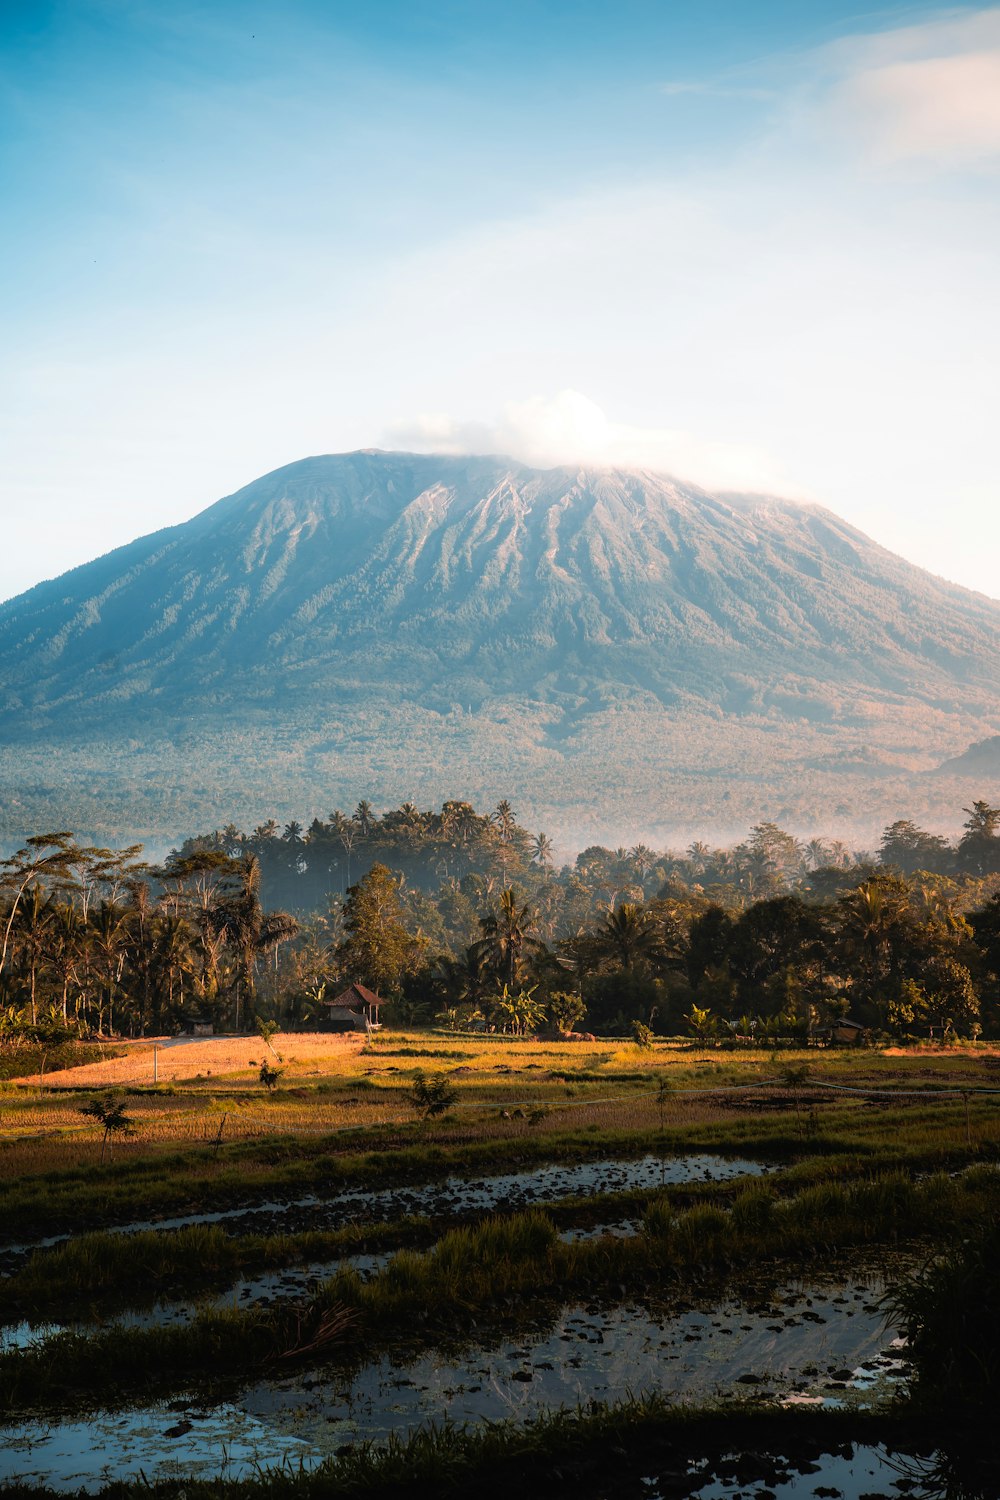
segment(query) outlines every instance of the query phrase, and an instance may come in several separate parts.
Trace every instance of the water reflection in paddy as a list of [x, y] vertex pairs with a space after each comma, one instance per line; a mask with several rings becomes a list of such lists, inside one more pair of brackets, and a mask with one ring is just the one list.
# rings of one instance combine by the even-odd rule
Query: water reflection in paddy
[[[608, 1159], [564, 1165], [547, 1165], [521, 1171], [465, 1179], [453, 1175], [433, 1183], [376, 1189], [354, 1187], [325, 1195], [311, 1194], [287, 1201], [273, 1201], [209, 1212], [138, 1221], [109, 1228], [108, 1232], [126, 1234], [146, 1230], [167, 1230], [201, 1224], [231, 1226], [241, 1234], [287, 1232], [297, 1228], [328, 1229], [363, 1220], [385, 1222], [410, 1215], [465, 1215], [499, 1210], [510, 1211], [566, 1197], [652, 1189], [658, 1186], [727, 1181], [742, 1176], [762, 1175], [775, 1169], [767, 1163], [702, 1154], [668, 1159], [650, 1155], [632, 1160]], [[7, 1248], [2, 1254], [11, 1260], [32, 1250], [60, 1243], [70, 1236], [60, 1235]]]
[[874, 1281], [859, 1279], [836, 1285], [788, 1283], [759, 1306], [732, 1300], [660, 1315], [635, 1303], [609, 1309], [578, 1305], [565, 1308], [544, 1330], [509, 1343], [468, 1346], [459, 1353], [430, 1353], [403, 1364], [387, 1355], [350, 1376], [326, 1366], [297, 1371], [292, 1378], [258, 1383], [233, 1403], [218, 1405], [194, 1398], [133, 1412], [100, 1414], [86, 1421], [32, 1421], [0, 1432], [0, 1478], [27, 1477], [67, 1489], [142, 1469], [150, 1480], [177, 1474], [214, 1476], [222, 1470], [231, 1478], [287, 1459], [310, 1468], [345, 1444], [407, 1432], [431, 1419], [470, 1422], [506, 1417], [529, 1418], [542, 1410], [658, 1390], [692, 1403], [720, 1393], [815, 1396], [825, 1401], [870, 1403], [900, 1371], [899, 1352], [874, 1300], [882, 1289]]
[[[884, 1446], [847, 1443], [835, 1451], [819, 1451], [794, 1459], [757, 1453], [732, 1455], [693, 1463], [690, 1467], [688, 1500], [745, 1500], [765, 1495], [773, 1500], [815, 1500], [815, 1496], [828, 1496], [836, 1500], [889, 1500], [889, 1496], [908, 1496], [910, 1500], [940, 1500], [941, 1490], [935, 1475], [934, 1456], [918, 1457], [891, 1451]], [[661, 1487], [654, 1475], [646, 1481], [647, 1500], [676, 1500], [676, 1487]]]

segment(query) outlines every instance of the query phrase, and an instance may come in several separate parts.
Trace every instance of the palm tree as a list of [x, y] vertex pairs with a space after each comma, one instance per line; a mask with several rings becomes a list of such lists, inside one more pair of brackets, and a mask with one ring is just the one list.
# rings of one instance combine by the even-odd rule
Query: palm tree
[[375, 815], [371, 803], [366, 800], [360, 800], [354, 812], [354, 820], [358, 825], [363, 837], [366, 838], [370, 836], [375, 820]]
[[655, 964], [666, 956], [665, 946], [650, 912], [636, 903], [624, 902], [606, 916], [597, 934], [598, 951], [614, 958], [625, 970], [631, 970], [637, 962], [643, 960]]
[[53, 907], [48, 952], [50, 966], [61, 988], [61, 1013], [64, 1023], [68, 1022], [68, 993], [70, 985], [77, 977], [83, 933], [83, 925], [78, 908], [71, 902], [58, 902]]
[[498, 803], [492, 818], [500, 853], [502, 885], [507, 886], [507, 864], [510, 848], [516, 829], [516, 819], [510, 802], [505, 798]]
[[488, 964], [507, 986], [513, 988], [519, 980], [529, 954], [542, 952], [543, 946], [534, 936], [536, 928], [536, 916], [529, 904], [520, 904], [516, 891], [509, 887], [502, 891], [497, 904], [480, 919], [481, 939], [476, 945]]
[[831, 863], [831, 848], [822, 838], [814, 838], [805, 845], [805, 852], [811, 864], [813, 869], [819, 869]]
[[471, 944], [457, 958], [449, 956], [442, 957], [438, 963], [438, 971], [451, 1001], [479, 1005], [490, 987], [490, 973], [480, 944]]
[[47, 951], [48, 931], [52, 923], [52, 910], [42, 890], [35, 882], [21, 903], [14, 932], [16, 950], [20, 958], [22, 968], [27, 977], [32, 1024], [37, 1024], [38, 1017], [37, 1000], [37, 984], [38, 972]]
[[863, 998], [873, 999], [877, 988], [897, 967], [905, 941], [908, 912], [907, 891], [904, 883], [892, 877], [883, 877], [866, 881], [840, 899], [840, 937], [845, 954], [853, 963]]
[[183, 1003], [183, 983], [185, 974], [190, 973], [192, 968], [191, 929], [186, 919], [178, 912], [164, 911], [156, 922], [151, 960], [153, 979], [159, 997], [157, 1023], [162, 1026], [164, 1017], [164, 991], [166, 996], [166, 1009], [168, 1018], [173, 1015], [175, 1003], [175, 986], [179, 987], [178, 999]]
[[221, 900], [214, 909], [213, 924], [236, 954], [238, 968], [235, 1001], [235, 1025], [238, 1032], [243, 991], [251, 1002], [255, 994], [255, 967], [258, 956], [272, 950], [298, 932], [298, 922], [289, 913], [278, 911], [265, 913], [260, 898], [261, 866], [254, 855], [246, 855], [240, 863], [241, 887], [236, 893]]
[[695, 874], [703, 874], [711, 857], [711, 848], [702, 841], [694, 841], [687, 851], [687, 857], [691, 864]]
[[531, 839], [531, 857], [533, 862], [543, 869], [552, 863], [552, 853], [553, 847], [552, 840], [543, 832], [539, 832]]
[[98, 1026], [103, 1032], [103, 999], [107, 1000], [109, 1032], [113, 1030], [115, 992], [122, 975], [126, 958], [125, 937], [127, 933], [127, 911], [110, 901], [103, 901], [92, 914], [89, 926], [90, 941], [97, 960], [97, 967], [104, 984], [103, 995], [98, 1008]]

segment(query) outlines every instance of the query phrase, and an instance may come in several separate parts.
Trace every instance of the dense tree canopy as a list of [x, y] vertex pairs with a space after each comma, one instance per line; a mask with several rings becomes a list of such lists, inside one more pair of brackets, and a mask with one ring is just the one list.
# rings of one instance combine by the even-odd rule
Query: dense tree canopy
[[247, 1026], [262, 1012], [291, 1025], [315, 1022], [332, 987], [358, 981], [395, 1000], [397, 1017], [456, 1025], [570, 1028], [579, 1024], [621, 1034], [636, 1020], [662, 1031], [791, 1036], [848, 1013], [868, 1026], [902, 1035], [1000, 1033], [1000, 810], [976, 800], [955, 848], [904, 818], [887, 825], [876, 857], [821, 838], [802, 844], [771, 822], [756, 826], [745, 843], [724, 851], [698, 843], [681, 853], [592, 846], [558, 869], [549, 837], [523, 829], [508, 801], [486, 815], [456, 799], [434, 813], [409, 804], [379, 814], [368, 802], [310, 823], [265, 821], [248, 834], [232, 826], [185, 843], [158, 869], [142, 864], [139, 851], [89, 848], [62, 831], [35, 837], [0, 865], [0, 1025], [8, 1030], [71, 1026], [85, 1032], [163, 1032], [203, 1014], [222, 1024]]

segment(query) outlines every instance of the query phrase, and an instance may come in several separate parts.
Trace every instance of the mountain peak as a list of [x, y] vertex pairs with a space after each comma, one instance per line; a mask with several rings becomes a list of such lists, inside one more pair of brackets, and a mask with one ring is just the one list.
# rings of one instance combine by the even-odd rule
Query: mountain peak
[[[361, 746], [380, 767], [412, 769], [412, 746], [423, 744], [428, 795], [448, 794], [516, 743], [529, 783], [584, 782], [583, 797], [619, 784], [627, 766], [648, 790], [732, 768], [741, 747], [773, 739], [774, 764], [834, 766], [845, 751], [851, 764], [940, 761], [998, 714], [1000, 605], [934, 578], [895, 557], [821, 507], [756, 495], [714, 494], [647, 470], [569, 466], [540, 470], [503, 457], [363, 451], [306, 457], [262, 476], [185, 523], [131, 544], [0, 607], [0, 732], [8, 745], [47, 740], [106, 745], [174, 734], [181, 723], [209, 760], [220, 741], [280, 745], [296, 779], [320, 787], [359, 773]], [[670, 750], [682, 721], [699, 752]]]

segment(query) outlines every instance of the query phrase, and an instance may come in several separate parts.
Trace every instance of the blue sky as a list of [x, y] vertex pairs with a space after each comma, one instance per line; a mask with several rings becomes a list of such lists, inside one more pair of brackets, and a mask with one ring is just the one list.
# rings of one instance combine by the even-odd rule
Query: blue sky
[[0, 9], [0, 299], [0, 448], [6, 544], [0, 557], [0, 597], [157, 527], [183, 519], [263, 471], [309, 453], [368, 445], [503, 449], [531, 461], [642, 462], [712, 486], [774, 490], [826, 503], [890, 547], [956, 580], [999, 596], [1000, 499], [993, 438], [1000, 326], [996, 247], [1000, 240], [1000, 7], [881, 6], [717, 0], [650, 3], [280, 4], [6, 3]]

